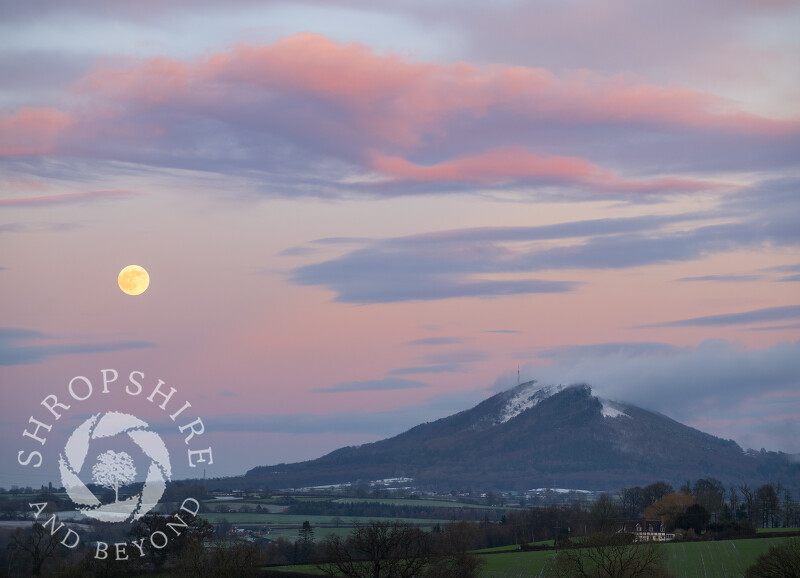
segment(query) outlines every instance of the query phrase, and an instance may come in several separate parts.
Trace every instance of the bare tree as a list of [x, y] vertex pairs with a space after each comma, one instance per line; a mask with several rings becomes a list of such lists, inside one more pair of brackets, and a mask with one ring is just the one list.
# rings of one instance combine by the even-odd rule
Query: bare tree
[[560, 578], [596, 578], [600, 577], [615, 578], [649, 578], [669, 575], [664, 565], [664, 553], [660, 545], [651, 542], [640, 544], [634, 543], [631, 534], [594, 534], [579, 543], [577, 547], [559, 551], [551, 572]]
[[177, 561], [174, 573], [177, 577], [196, 578], [208, 578], [233, 577], [241, 578], [259, 575], [259, 567], [265, 563], [264, 552], [258, 545], [244, 542], [232, 542], [222, 539], [218, 539], [207, 545], [198, 540], [190, 542], [182, 551]]
[[325, 541], [325, 551], [328, 562], [319, 566], [322, 571], [331, 576], [340, 575], [357, 578], [409, 578], [420, 575], [430, 556], [428, 537], [421, 529], [404, 524], [371, 521], [367, 526], [357, 526], [346, 540], [334, 535], [329, 535]]
[[773, 527], [775, 526], [779, 503], [779, 498], [774, 486], [771, 484], [764, 484], [757, 489], [755, 495], [756, 508], [759, 514], [759, 524], [761, 528]]
[[674, 493], [674, 489], [670, 484], [663, 482], [656, 482], [647, 486], [643, 489], [644, 499], [644, 503], [643, 507], [645, 508], [660, 500], [669, 494]]
[[777, 546], [771, 546], [767, 552], [759, 556], [755, 564], [748, 568], [745, 574], [746, 578], [800, 578], [800, 539], [794, 538]]
[[92, 467], [92, 474], [94, 482], [115, 492], [115, 502], [119, 502], [119, 487], [134, 481], [136, 474], [136, 470], [131, 456], [125, 452], [117, 452], [110, 450], [105, 452], [98, 457], [98, 462]]
[[791, 493], [788, 489], [784, 489], [783, 494], [783, 505], [782, 509], [783, 513], [783, 527], [787, 528], [793, 526], [793, 513], [794, 505]]
[[737, 490], [735, 486], [731, 485], [728, 492], [728, 500], [731, 520], [735, 521], [737, 518], [737, 512], [739, 501], [739, 496]]
[[478, 574], [485, 561], [471, 552], [475, 547], [477, 539], [477, 528], [475, 523], [463, 521], [447, 523], [441, 532], [434, 535], [434, 557], [425, 572], [426, 578], [475, 578]]
[[[158, 513], [150, 512], [135, 521], [128, 532], [128, 541], [138, 542], [143, 545], [143, 554], [149, 563], [158, 571], [171, 558], [179, 557], [185, 548], [196, 543], [203, 543], [214, 536], [214, 528], [206, 519], [196, 516], [188, 517], [178, 510], [168, 516]], [[169, 537], [165, 546], [159, 547], [149, 538], [156, 532], [161, 532]], [[170, 527], [170, 524], [182, 524]]]
[[714, 478], [704, 478], [696, 481], [692, 489], [692, 493], [697, 503], [705, 508], [711, 515], [713, 520], [717, 519], [719, 513], [723, 510], [725, 489], [722, 482]]
[[621, 515], [620, 509], [618, 505], [609, 495], [604, 493], [600, 495], [591, 507], [589, 514], [592, 524], [596, 531], [605, 531], [612, 530], [619, 519]]
[[632, 488], [622, 488], [619, 492], [619, 500], [623, 515], [628, 518], [638, 518], [643, 512], [644, 508], [652, 503], [645, 503], [647, 497], [644, 490], [637, 486]]
[[754, 514], [755, 497], [753, 492], [745, 482], [739, 486], [739, 491], [741, 492], [743, 501], [745, 505], [748, 519], [751, 523], [755, 523]]
[[58, 538], [51, 533], [42, 524], [34, 523], [29, 531], [18, 529], [12, 534], [10, 543], [8, 547], [12, 554], [12, 559], [22, 558], [24, 562], [30, 563], [30, 574], [37, 576], [41, 574], [43, 566], [47, 560], [54, 557], [59, 543]]

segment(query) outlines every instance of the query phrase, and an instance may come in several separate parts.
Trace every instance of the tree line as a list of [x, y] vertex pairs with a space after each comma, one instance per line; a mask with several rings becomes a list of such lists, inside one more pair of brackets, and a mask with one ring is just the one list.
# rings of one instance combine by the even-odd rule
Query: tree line
[[496, 509], [459, 508], [443, 506], [426, 506], [422, 500], [420, 505], [408, 505], [385, 502], [352, 502], [344, 503], [331, 500], [317, 501], [309, 501], [289, 500], [288, 513], [298, 515], [337, 516], [353, 516], [363, 518], [403, 518], [426, 519], [449, 519], [478, 521], [488, 516], [491, 521], [499, 521], [503, 510]]
[[685, 496], [684, 500], [690, 500], [692, 505], [699, 505], [708, 512], [711, 522], [728, 522], [745, 521], [757, 528], [800, 527], [800, 503], [794, 500], [791, 491], [779, 484], [764, 484], [756, 488], [752, 487], [745, 483], [725, 487], [722, 482], [714, 478], [703, 478], [691, 483], [687, 481], [677, 492], [662, 481], [643, 488], [637, 487], [620, 489], [619, 502], [624, 516], [635, 517], [650, 514], [653, 518], [663, 514], [666, 508], [652, 507], [655, 503], [670, 494]]
[[[95, 523], [81, 537], [81, 549], [70, 550], [58, 545], [58, 538], [36, 523], [27, 529], [0, 530], [0, 567], [14, 577], [58, 572], [62, 576], [115, 576], [164, 572], [178, 576], [255, 576], [263, 566], [306, 562], [318, 564], [325, 572], [357, 576], [472, 576], [479, 568], [481, 562], [469, 552], [475, 549], [509, 545], [520, 549], [539, 548], [542, 541], [552, 541], [559, 550], [558, 563], [565, 568], [611, 562], [586, 558], [595, 554], [642, 565], [653, 575], [660, 575], [658, 555], [643, 548], [632, 550], [631, 535], [614, 538], [625, 521], [646, 519], [663, 521], [667, 531], [674, 532], [679, 540], [753, 535], [758, 527], [800, 527], [800, 511], [790, 492], [776, 483], [751, 488], [745, 484], [726, 487], [716, 478], [703, 478], [676, 489], [664, 482], [622, 489], [616, 494], [601, 494], [595, 501], [576, 500], [571, 503], [506, 510], [392, 505], [376, 503], [292, 502], [293, 513], [328, 515], [358, 515], [366, 518], [390, 515], [412, 518], [427, 515], [452, 521], [427, 531], [413, 525], [373, 521], [355, 526], [348, 536], [330, 535], [318, 541], [309, 522], [304, 523], [295, 540], [280, 538], [271, 542], [249, 542], [228, 537], [225, 527], [215, 527], [199, 516], [163, 547], [145, 542], [141, 556], [131, 547], [129, 560], [119, 561], [112, 554], [98, 558], [95, 541], [131, 543], [161, 531], [168, 533], [166, 516], [148, 513], [125, 532], [112, 524]], [[174, 500], [197, 489], [175, 487], [169, 494]], [[457, 516], [467, 513], [478, 520], [460, 520]], [[638, 554], [649, 556], [643, 563]]]

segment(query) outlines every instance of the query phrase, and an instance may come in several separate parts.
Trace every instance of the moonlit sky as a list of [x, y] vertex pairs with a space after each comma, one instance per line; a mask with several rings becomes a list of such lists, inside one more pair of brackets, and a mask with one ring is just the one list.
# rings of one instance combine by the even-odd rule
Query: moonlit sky
[[[800, 453], [800, 26], [800, 4], [786, 0], [628, 1], [624, 0], [328, 2], [43, 0], [0, 5], [0, 436], [0, 486], [58, 483], [57, 456], [71, 430], [94, 411], [129, 411], [157, 425], [173, 448], [184, 444], [175, 423], [145, 397], [160, 378], [176, 390], [173, 409], [190, 400], [186, 418], [202, 417], [215, 456], [207, 476], [237, 475], [254, 466], [312, 459], [341, 446], [374, 441], [462, 410], [523, 378], [549, 383], [588, 382], [599, 395], [636, 404], [749, 447]], [[40, 446], [23, 436], [29, 417], [48, 418], [40, 402], [51, 393], [70, 406]], [[148, 292], [131, 298], [117, 288], [117, 273], [128, 264], [142, 265], [152, 276]], [[78, 374], [90, 378], [96, 389], [87, 401], [70, 400], [66, 384]], [[44, 452], [46, 463], [38, 469], [17, 464], [18, 450]], [[144, 371], [144, 395], [125, 395], [127, 374]], [[120, 372], [116, 390], [101, 394], [102, 368]], [[173, 453], [177, 477], [202, 474]]]

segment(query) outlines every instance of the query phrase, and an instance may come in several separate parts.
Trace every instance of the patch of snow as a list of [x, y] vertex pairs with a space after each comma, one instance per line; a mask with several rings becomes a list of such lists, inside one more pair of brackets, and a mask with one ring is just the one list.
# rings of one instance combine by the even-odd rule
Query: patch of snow
[[282, 488], [286, 491], [303, 492], [330, 491], [342, 491], [347, 488], [351, 487], [352, 484], [349, 482], [345, 483], [305, 487], [299, 488]]
[[599, 399], [602, 405], [601, 413], [603, 417], [610, 418], [626, 417], [630, 418], [630, 416], [612, 405], [614, 403], [609, 400], [603, 399]]
[[521, 388], [512, 398], [508, 400], [503, 408], [500, 412], [495, 423], [499, 424], [504, 423], [510, 420], [536, 405], [543, 400], [563, 390], [566, 386], [562, 385], [554, 386], [538, 386], [533, 382], [527, 387]]
[[551, 488], [538, 488], [534, 489], [528, 490], [528, 493], [536, 493], [541, 494], [551, 492], [562, 494], [575, 493], [579, 493], [589, 495], [594, 494], [594, 491], [579, 489], [552, 488]]
[[379, 484], [387, 485], [388, 484], [406, 483], [413, 482], [415, 478], [405, 477], [397, 477], [393, 478], [388, 478], [371, 481], [370, 484], [374, 485]]

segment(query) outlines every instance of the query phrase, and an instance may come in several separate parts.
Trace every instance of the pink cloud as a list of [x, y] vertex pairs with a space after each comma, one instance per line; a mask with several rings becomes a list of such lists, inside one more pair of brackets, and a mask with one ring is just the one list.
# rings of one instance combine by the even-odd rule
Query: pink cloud
[[146, 107], [186, 98], [185, 92], [189, 85], [189, 78], [193, 71], [193, 65], [167, 57], [153, 57], [140, 62], [130, 59], [102, 59], [97, 62], [93, 71], [76, 83], [73, 90], [76, 94], [87, 97], [93, 104], [97, 102], [97, 95], [103, 96], [100, 102], [104, 102], [108, 105], [100, 110], [100, 114], [114, 114], [115, 107], [122, 103], [136, 103], [140, 106]]
[[[605, 77], [586, 71], [557, 76], [544, 69], [518, 66], [475, 66], [466, 63], [446, 64], [415, 62], [395, 54], [380, 54], [359, 43], [338, 43], [318, 34], [300, 33], [268, 45], [240, 45], [192, 62], [163, 57], [141, 60], [104, 60], [74, 86], [70, 113], [51, 108], [23, 109], [2, 115], [0, 154], [60, 154], [115, 155], [125, 161], [144, 150], [186, 155], [201, 154], [194, 139], [209, 143], [226, 142], [214, 159], [231, 152], [231, 140], [254, 166], [263, 166], [261, 141], [275, 137], [317, 155], [336, 156], [395, 180], [438, 183], [463, 182], [498, 185], [522, 182], [578, 182], [600, 191], [642, 192], [707, 189], [708, 184], [679, 176], [632, 180], [579, 155], [549, 154], [539, 145], [534, 153], [529, 141], [541, 125], [572, 128], [598, 124], [640, 130], [678, 129], [768, 138], [798, 130], [798, 122], [774, 120], [738, 112], [722, 98], [683, 88], [657, 86], [632, 77]], [[450, 157], [436, 164], [417, 164], [409, 160], [432, 152]]]
[[[420, 129], [427, 123], [442, 120], [453, 112], [466, 111], [480, 117], [495, 107], [510, 107], [533, 117], [557, 115], [561, 121], [616, 122], [638, 122], [711, 128], [727, 127], [744, 132], [795, 130], [798, 123], [768, 119], [731, 110], [732, 104], [720, 97], [684, 88], [652, 85], [634, 77], [622, 76], [606, 77], [586, 71], [568, 74], [562, 79], [543, 69], [518, 66], [497, 66], [480, 68], [467, 63], [443, 64], [413, 62], [392, 54], [377, 54], [364, 45], [353, 43], [336, 43], [319, 34], [300, 33], [266, 46], [239, 45], [227, 53], [215, 55], [192, 66], [195, 76], [212, 82], [220, 81], [274, 87], [329, 99], [367, 114], [380, 112], [408, 122]], [[154, 78], [173, 77], [175, 86], [185, 86], [187, 74], [186, 67], [159, 59], [141, 65], [134, 75], [147, 71], [155, 73]], [[156, 95], [164, 89], [156, 82]]]
[[611, 177], [609, 172], [583, 159], [572, 157], [549, 157], [539, 156], [522, 148], [503, 148], [476, 155], [465, 156], [430, 166], [421, 166], [402, 158], [374, 155], [372, 160], [373, 168], [382, 173], [400, 179], [435, 182], [448, 181], [460, 181], [475, 182], [490, 185], [527, 178], [561, 181]]
[[[334, 102], [358, 114], [365, 127], [387, 142], [412, 146], [420, 143], [425, 133], [444, 134], [448, 118], [462, 112], [479, 119], [497, 109], [514, 111], [532, 120], [603, 123], [611, 122], [657, 124], [771, 134], [798, 129], [798, 123], [768, 119], [732, 110], [732, 104], [722, 98], [685, 88], [656, 86], [631, 76], [606, 77], [586, 71], [574, 72], [560, 79], [545, 69], [516, 66], [493, 66], [480, 68], [467, 63], [443, 64], [413, 62], [392, 54], [377, 54], [365, 46], [354, 43], [338, 44], [319, 34], [303, 33], [294, 35], [267, 46], [241, 45], [191, 66], [193, 73], [174, 63], [154, 62], [141, 66], [134, 74], [152, 70], [162, 79], [165, 73], [175, 79], [174, 88], [185, 86], [187, 75], [209, 83], [226, 83], [277, 88], [283, 91], [308, 95]], [[157, 95], [165, 90], [154, 77]]]
[[2, 184], [3, 188], [8, 188], [22, 190], [33, 190], [43, 192], [50, 190], [52, 187], [49, 185], [40, 181], [26, 178], [8, 178], [0, 181]]
[[56, 204], [61, 204], [81, 202], [112, 198], [124, 198], [142, 194], [133, 191], [121, 190], [104, 190], [102, 191], [92, 191], [60, 194], [44, 196], [0, 199], [0, 206], [9, 207], [39, 207], [50, 206]]
[[521, 147], [493, 149], [485, 153], [460, 157], [433, 165], [426, 166], [415, 164], [401, 157], [391, 157], [373, 154], [371, 158], [372, 168], [382, 174], [397, 180], [435, 182], [455, 182], [472, 183], [492, 186], [523, 182], [582, 183], [598, 189], [640, 193], [674, 191], [691, 191], [701, 189], [720, 188], [722, 184], [689, 179], [671, 178], [636, 180], [621, 178], [609, 170], [578, 157], [550, 156], [541, 156]]
[[69, 114], [50, 107], [23, 107], [12, 113], [6, 111], [0, 112], [0, 155], [6, 156], [15, 155], [34, 155], [47, 154], [52, 151], [53, 145], [60, 134], [74, 122], [74, 118]]

